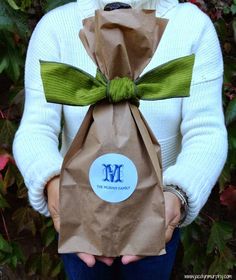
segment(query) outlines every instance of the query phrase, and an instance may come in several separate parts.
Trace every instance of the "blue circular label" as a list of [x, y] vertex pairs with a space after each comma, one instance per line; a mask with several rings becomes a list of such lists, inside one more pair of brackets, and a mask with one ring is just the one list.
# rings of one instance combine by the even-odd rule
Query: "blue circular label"
[[135, 189], [137, 185], [138, 179], [138, 175], [136, 167], [132, 161], [127, 157], [121, 154], [113, 153], [109, 153], [103, 155], [99, 157], [91, 164], [89, 172], [89, 180], [93, 190], [97, 196], [104, 200], [108, 202], [117, 203], [125, 200], [131, 196]]

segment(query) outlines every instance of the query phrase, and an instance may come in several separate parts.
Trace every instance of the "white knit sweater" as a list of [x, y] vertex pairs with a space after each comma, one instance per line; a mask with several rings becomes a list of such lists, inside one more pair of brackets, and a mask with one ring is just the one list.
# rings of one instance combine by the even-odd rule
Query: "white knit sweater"
[[[188, 197], [189, 207], [188, 214], [184, 224], [191, 223], [205, 203], [221, 171], [225, 161], [227, 152], [227, 140], [222, 109], [222, 102], [221, 98], [223, 65], [221, 52], [217, 36], [213, 25], [209, 18], [195, 6], [189, 3], [179, 4], [177, 0], [152, 0], [145, 4], [143, 0], [126, 0], [137, 7], [156, 8], [158, 16], [168, 18], [169, 22], [159, 46], [148, 66], [144, 69], [144, 73], [157, 66], [173, 59], [195, 53], [196, 57], [194, 68], [190, 97], [158, 101], [142, 101], [139, 107], [161, 144], [164, 175], [164, 184], [172, 184], [177, 185], [185, 191]], [[65, 106], [47, 103], [44, 96], [40, 74], [39, 59], [50, 61], [57, 61], [73, 65], [95, 75], [96, 67], [88, 55], [79, 39], [78, 34], [82, 26], [82, 19], [89, 16], [93, 15], [96, 8], [103, 7], [108, 0], [80, 0], [76, 3], [71, 3], [53, 10], [44, 16], [35, 29], [30, 41], [26, 60], [25, 79], [25, 85], [26, 99], [24, 112], [20, 127], [16, 134], [13, 147], [14, 156], [17, 164], [24, 178], [28, 191], [30, 203], [36, 210], [45, 215], [49, 214], [43, 191], [46, 183], [54, 176], [59, 174], [63, 158], [77, 131], [88, 108]], [[58, 150], [58, 136], [60, 132], [62, 111], [65, 121], [63, 132], [63, 138], [61, 151]]]

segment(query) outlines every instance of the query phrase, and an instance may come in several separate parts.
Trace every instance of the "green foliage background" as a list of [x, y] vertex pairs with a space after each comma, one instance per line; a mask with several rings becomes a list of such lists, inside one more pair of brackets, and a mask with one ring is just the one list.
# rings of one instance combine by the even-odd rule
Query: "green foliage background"
[[[24, 62], [28, 42], [33, 29], [44, 13], [60, 5], [70, 2], [70, 0], [1, 0], [0, 5], [0, 273], [12, 280], [31, 279], [65, 279], [63, 269], [57, 254], [56, 234], [50, 219], [43, 217], [37, 213], [28, 205], [27, 192], [21, 176], [15, 165], [11, 149], [13, 138], [21, 118], [24, 99], [23, 86]], [[229, 147], [228, 158], [224, 169], [218, 183], [214, 189], [208, 202], [194, 223], [182, 230], [182, 245], [179, 250], [177, 262], [172, 279], [184, 279], [184, 274], [229, 274], [236, 277], [235, 271], [236, 265], [236, 243], [235, 239], [236, 209], [236, 45], [236, 0], [228, 0], [224, 1], [216, 0], [192, 0], [183, 2], [191, 2], [195, 4], [210, 16], [215, 24], [220, 40], [224, 57], [225, 69], [223, 93], [225, 119], [228, 131]]]

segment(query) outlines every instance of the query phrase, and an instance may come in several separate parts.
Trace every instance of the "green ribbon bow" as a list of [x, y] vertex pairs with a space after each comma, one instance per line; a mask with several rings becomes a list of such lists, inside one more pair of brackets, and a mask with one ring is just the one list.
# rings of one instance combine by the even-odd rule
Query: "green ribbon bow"
[[94, 104], [104, 99], [108, 99], [112, 103], [116, 103], [124, 100], [137, 101], [137, 99], [146, 100], [156, 100], [179, 97], [185, 97], [189, 96], [190, 87], [194, 62], [195, 54], [173, 60], [155, 68], [134, 81], [126, 77], [118, 78], [109, 81], [98, 70], [96, 78], [78, 68], [61, 63], [55, 62], [40, 61], [41, 67], [41, 73], [46, 99], [49, 102], [80, 106], [85, 106]]

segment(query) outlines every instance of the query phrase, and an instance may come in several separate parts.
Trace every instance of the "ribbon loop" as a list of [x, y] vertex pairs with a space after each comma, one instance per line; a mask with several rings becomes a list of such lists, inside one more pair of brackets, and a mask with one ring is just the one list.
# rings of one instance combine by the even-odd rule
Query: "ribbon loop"
[[106, 95], [110, 103], [117, 103], [121, 101], [127, 100], [131, 100], [136, 98], [136, 86], [134, 82], [130, 79], [128, 77], [125, 77], [121, 78], [116, 78], [112, 80], [107, 83], [106, 91]]

